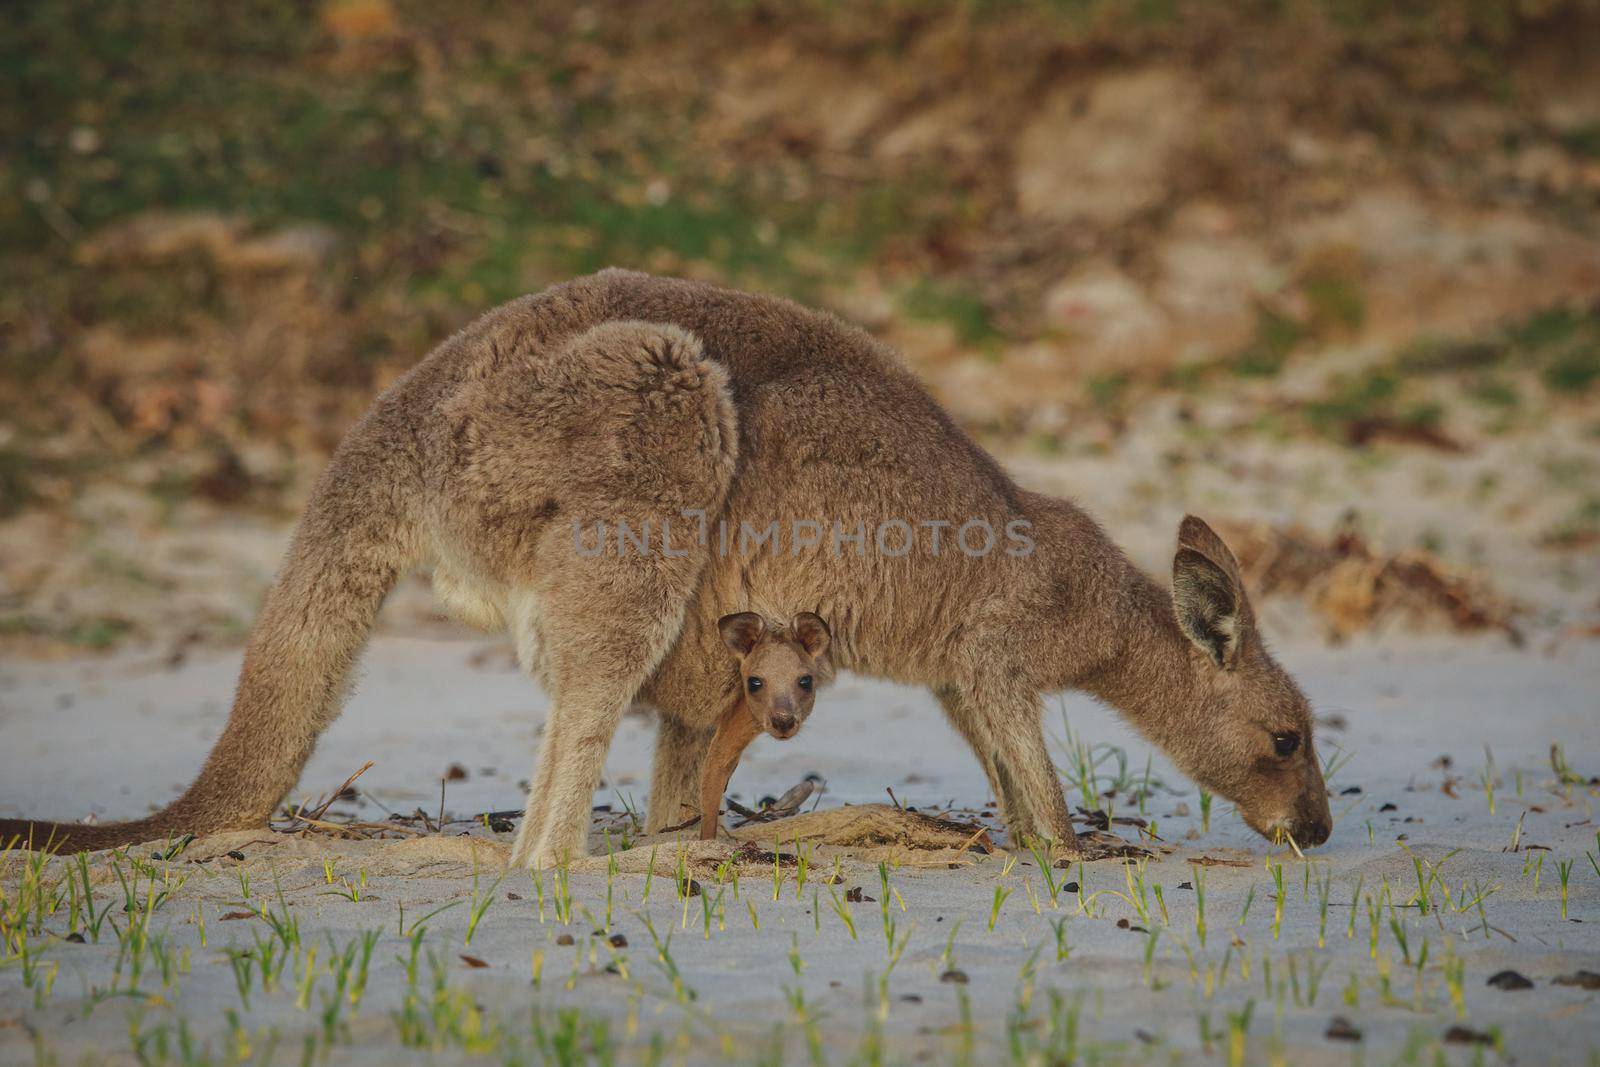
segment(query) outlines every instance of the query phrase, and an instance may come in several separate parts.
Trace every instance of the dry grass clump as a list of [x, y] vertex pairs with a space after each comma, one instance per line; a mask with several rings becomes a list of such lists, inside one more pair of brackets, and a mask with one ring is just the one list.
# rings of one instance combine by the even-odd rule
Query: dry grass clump
[[843, 849], [856, 858], [871, 861], [888, 860], [908, 866], [942, 866], [960, 859], [970, 847], [987, 852], [994, 850], [985, 827], [941, 818], [891, 805], [873, 804], [821, 809], [733, 831], [735, 839], [760, 842], [801, 840]]
[[1318, 535], [1301, 525], [1276, 526], [1261, 522], [1224, 523], [1224, 535], [1235, 550], [1249, 586], [1260, 595], [1285, 594], [1301, 598], [1327, 624], [1334, 639], [1343, 639], [1392, 621], [1419, 628], [1445, 628], [1456, 631], [1501, 630], [1514, 640], [1521, 638], [1512, 621], [1516, 607], [1493, 590], [1481, 577], [1452, 567], [1425, 549], [1407, 549], [1390, 555], [1374, 547], [1347, 519], [1329, 536]]

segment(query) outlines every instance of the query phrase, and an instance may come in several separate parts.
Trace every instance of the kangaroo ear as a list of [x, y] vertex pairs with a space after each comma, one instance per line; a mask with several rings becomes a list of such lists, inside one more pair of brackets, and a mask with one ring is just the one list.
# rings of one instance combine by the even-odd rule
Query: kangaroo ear
[[803, 612], [794, 617], [792, 624], [796, 637], [811, 658], [815, 660], [821, 657], [831, 642], [831, 633], [825, 621], [817, 614], [810, 612]]
[[1179, 528], [1179, 544], [1173, 563], [1173, 594], [1175, 615], [1180, 629], [1222, 669], [1235, 668], [1246, 634], [1254, 623], [1236, 559], [1220, 538], [1204, 521], [1188, 515]]
[[1241, 570], [1235, 556], [1222, 539], [1205, 521], [1197, 516], [1191, 514], [1185, 516], [1180, 524], [1177, 545], [1195, 550], [1229, 574], [1242, 590], [1243, 586]]
[[765, 621], [762, 616], [754, 612], [741, 612], [723, 616], [718, 622], [718, 630], [728, 648], [741, 658], [748, 655], [765, 632]]

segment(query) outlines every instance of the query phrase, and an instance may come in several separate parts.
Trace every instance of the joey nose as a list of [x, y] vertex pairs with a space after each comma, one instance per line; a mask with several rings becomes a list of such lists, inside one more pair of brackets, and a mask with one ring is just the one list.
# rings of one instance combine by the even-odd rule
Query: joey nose
[[796, 718], [792, 713], [785, 710], [774, 710], [770, 717], [770, 722], [773, 732], [781, 737], [785, 737], [796, 728]]

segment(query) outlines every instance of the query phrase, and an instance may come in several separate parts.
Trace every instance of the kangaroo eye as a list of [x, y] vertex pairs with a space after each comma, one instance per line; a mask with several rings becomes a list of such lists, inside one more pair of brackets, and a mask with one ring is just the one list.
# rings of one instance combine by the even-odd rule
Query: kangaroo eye
[[1298, 734], [1291, 732], [1273, 734], [1274, 750], [1279, 757], [1287, 757], [1291, 755], [1299, 748], [1300, 738]]
[[798, 684], [801, 689], [808, 692], [812, 690], [813, 686], [813, 678], [809, 675], [798, 678]]
[[763, 686], [763, 681], [760, 677], [752, 676], [747, 679], [748, 692], [754, 693], [760, 690]]

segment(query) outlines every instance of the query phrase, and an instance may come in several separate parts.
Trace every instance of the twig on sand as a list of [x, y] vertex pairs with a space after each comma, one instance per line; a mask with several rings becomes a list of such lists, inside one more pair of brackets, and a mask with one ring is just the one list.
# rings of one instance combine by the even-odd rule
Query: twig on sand
[[308, 809], [304, 802], [294, 810], [286, 812], [290, 825], [280, 832], [296, 832], [299, 828], [296, 824], [325, 829], [333, 829], [342, 832], [344, 826], [356, 824], [336, 824], [325, 821], [324, 817], [332, 805], [350, 789], [355, 781], [375, 764], [369, 760], [351, 775], [337, 788], [330, 793], [314, 807]]
[[523, 818], [526, 812], [522, 809], [507, 809], [494, 811], [480, 812], [466, 821], [479, 824], [485, 820], [518, 819]]
[[1150, 850], [1128, 842], [1118, 836], [1102, 831], [1092, 830], [1078, 835], [1083, 859], [1089, 861], [1108, 859], [1136, 859], [1153, 855]]
[[[298, 815], [299, 822], [303, 823], [305, 829], [312, 829], [330, 834], [360, 839], [370, 839], [375, 835], [390, 831], [419, 837], [428, 835], [412, 827], [392, 822], [364, 822], [334, 823]], [[299, 832], [302, 827], [295, 827], [285, 832]]]
[[296, 817], [303, 818], [308, 821], [319, 820], [323, 818], [332, 804], [338, 800], [353, 784], [360, 777], [374, 765], [374, 761], [369, 760], [345, 780], [341, 786], [334, 790], [316, 807], [307, 812], [303, 807], [295, 813]]
[[759, 811], [750, 809], [729, 798], [725, 798], [730, 808], [743, 819], [735, 828], [757, 822], [766, 822], [790, 816], [796, 813], [817, 788], [817, 783], [808, 777], [790, 788], [771, 805]]
[[816, 782], [808, 777], [789, 789], [772, 805], [766, 811], [771, 818], [783, 817], [796, 813], [816, 788]]
[[[988, 836], [988, 828], [979, 826], [976, 830], [964, 843], [959, 851], [966, 852], [981, 840], [984, 853], [993, 853], [995, 849], [992, 840]], [[934, 818], [939, 822], [947, 823], [953, 826], [960, 825], [948, 820], [936, 817], [929, 817]]]
[[671, 833], [680, 831], [696, 825], [700, 822], [701, 815], [695, 814], [688, 819], [678, 824], [666, 827], [662, 829], [661, 833]]

